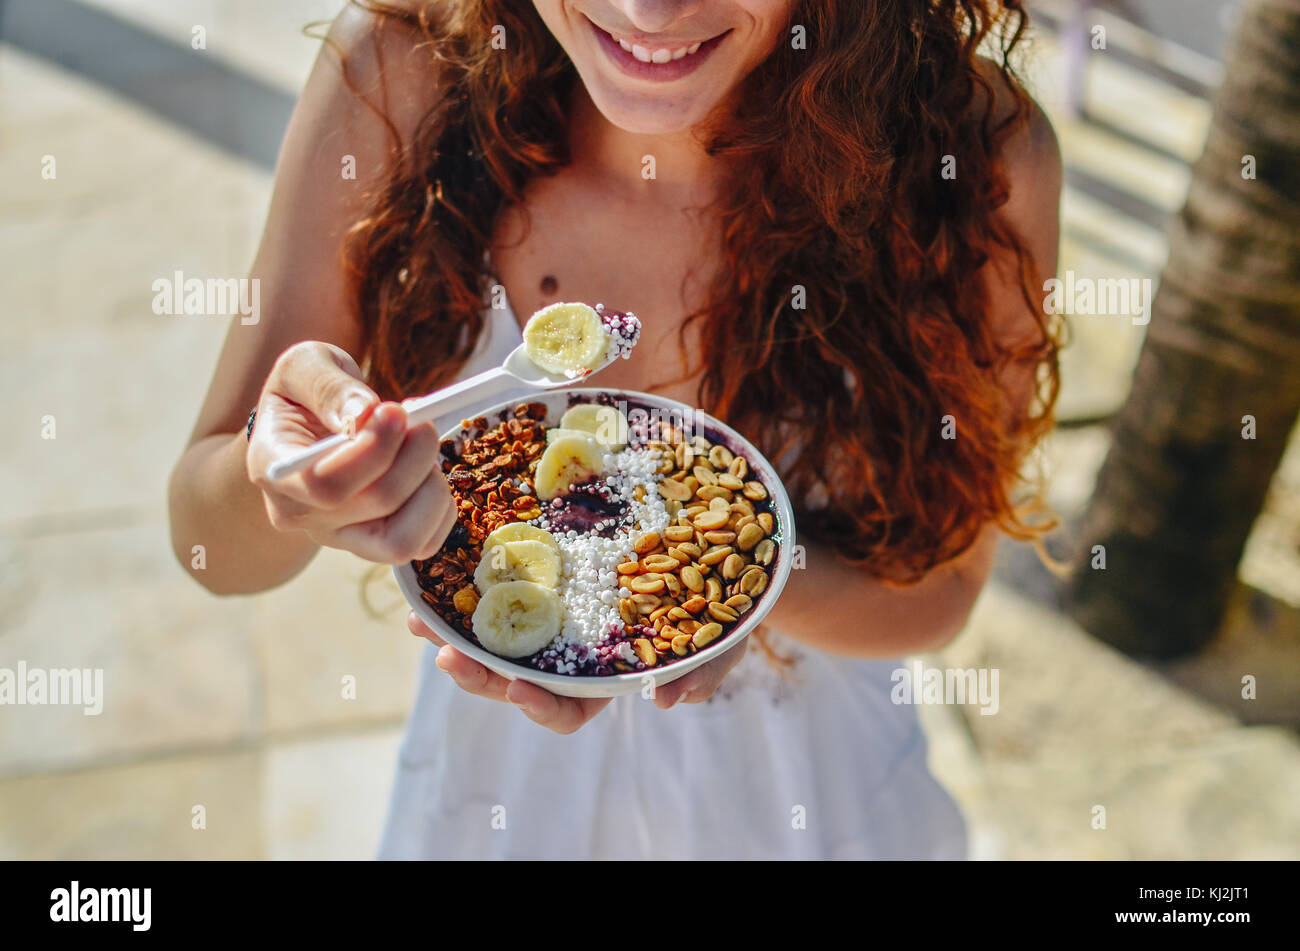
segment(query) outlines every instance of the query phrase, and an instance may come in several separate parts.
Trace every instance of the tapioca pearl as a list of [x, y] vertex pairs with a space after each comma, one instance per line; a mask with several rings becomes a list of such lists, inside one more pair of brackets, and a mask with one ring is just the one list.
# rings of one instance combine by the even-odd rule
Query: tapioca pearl
[[[658, 461], [656, 454], [642, 449], [628, 449], [616, 454], [616, 472], [607, 480], [608, 486], [604, 492], [611, 501], [616, 497], [627, 504], [627, 514], [615, 523], [618, 527], [612, 536], [584, 534], [572, 529], [556, 534], [557, 542], [562, 551], [563, 576], [559, 588], [566, 607], [566, 621], [559, 642], [589, 645], [604, 640], [622, 639], [622, 624], [616, 609], [617, 564], [627, 559], [636, 533], [662, 530], [669, 522], [666, 510], [656, 493], [647, 493], [646, 501], [636, 502], [634, 496], [636, 485], [654, 486]], [[578, 662], [583, 668], [602, 663], [597, 659]], [[616, 655], [611, 653], [605, 664], [611, 663]]]

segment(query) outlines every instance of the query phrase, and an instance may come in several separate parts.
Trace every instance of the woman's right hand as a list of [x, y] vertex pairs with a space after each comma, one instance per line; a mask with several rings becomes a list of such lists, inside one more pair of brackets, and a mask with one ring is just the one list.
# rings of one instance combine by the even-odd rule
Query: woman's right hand
[[[246, 458], [248, 478], [262, 491], [270, 524], [280, 531], [304, 531], [316, 544], [350, 551], [370, 561], [393, 564], [430, 557], [438, 550], [456, 522], [455, 503], [439, 462], [439, 438], [432, 422], [407, 428], [407, 415], [400, 403], [384, 402], [362, 381], [361, 371], [349, 353], [328, 343], [310, 341], [293, 345], [278, 358], [262, 390]], [[267, 477], [268, 466], [325, 437], [354, 426], [357, 436], [305, 470], [276, 482]]]

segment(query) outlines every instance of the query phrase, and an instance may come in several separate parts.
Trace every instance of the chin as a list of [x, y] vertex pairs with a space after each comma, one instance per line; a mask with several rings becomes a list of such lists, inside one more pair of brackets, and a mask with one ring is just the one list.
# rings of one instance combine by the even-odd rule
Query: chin
[[670, 97], [656, 97], [635, 95], [604, 89], [587, 88], [593, 102], [606, 120], [615, 126], [629, 133], [652, 135], [667, 135], [689, 130], [705, 120], [718, 103], [712, 101], [702, 102]]

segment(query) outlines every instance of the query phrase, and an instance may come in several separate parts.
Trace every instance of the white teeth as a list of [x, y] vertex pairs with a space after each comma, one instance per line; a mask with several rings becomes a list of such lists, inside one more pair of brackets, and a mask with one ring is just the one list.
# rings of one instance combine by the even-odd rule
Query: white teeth
[[686, 56], [695, 54], [700, 48], [702, 43], [695, 43], [689, 46], [673, 50], [662, 48], [653, 51], [622, 38], [614, 37], [610, 34], [622, 49], [634, 56], [639, 62], [661, 64], [682, 59]]

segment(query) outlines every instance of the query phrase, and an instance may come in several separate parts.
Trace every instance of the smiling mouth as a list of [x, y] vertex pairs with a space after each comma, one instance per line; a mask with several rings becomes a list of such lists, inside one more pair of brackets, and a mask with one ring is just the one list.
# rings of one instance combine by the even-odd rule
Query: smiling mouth
[[630, 72], [650, 78], [673, 78], [694, 71], [723, 41], [731, 31], [730, 29], [710, 39], [689, 42], [673, 41], [651, 45], [638, 41], [639, 37], [619, 35], [606, 30], [588, 20], [602, 45], [616, 62]]
[[632, 54], [639, 62], [661, 64], [678, 60], [697, 53], [706, 41], [697, 41], [688, 45], [674, 48], [668, 47], [646, 47], [632, 42], [607, 31], [603, 31], [625, 51]]

